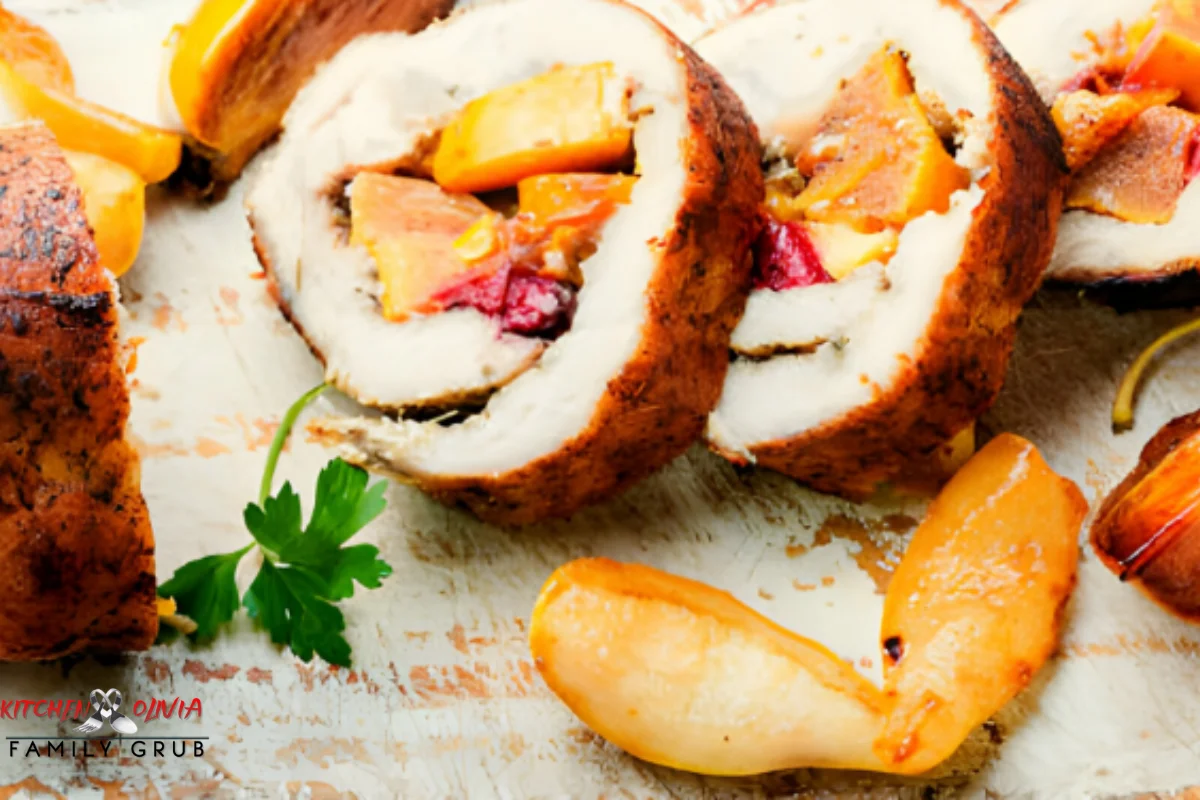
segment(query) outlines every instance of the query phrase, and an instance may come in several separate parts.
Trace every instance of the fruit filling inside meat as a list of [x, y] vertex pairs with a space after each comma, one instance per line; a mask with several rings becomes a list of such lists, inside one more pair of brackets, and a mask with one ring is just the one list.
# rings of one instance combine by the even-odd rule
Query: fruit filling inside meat
[[782, 290], [842, 280], [863, 265], [874, 262], [886, 263], [895, 251], [900, 231], [909, 221], [927, 212], [945, 213], [953, 193], [970, 185], [969, 172], [957, 163], [950, 151], [954, 125], [939, 102], [921, 102], [903, 54], [890, 45], [877, 52], [856, 74], [844, 81], [820, 119], [803, 135], [773, 146], [767, 153], [765, 227], [756, 245], [754, 288]]
[[1087, 210], [1136, 223], [1162, 224], [1171, 220], [1180, 196], [1200, 170], [1200, 0], [1160, 0], [1152, 14], [1125, 29], [1119, 26], [1105, 33], [1093, 35], [1094, 50], [1084, 68], [1062, 88], [1053, 105], [1052, 115], [1062, 137], [1069, 167], [1073, 173], [1066, 200], [1066, 208]]
[[365, 247], [378, 265], [381, 313], [392, 322], [468, 306], [496, 319], [503, 331], [551, 339], [568, 330], [584, 275], [581, 264], [596, 251], [604, 225], [619, 207], [628, 203], [634, 186], [630, 81], [618, 78], [609, 62], [559, 68], [495, 91], [468, 103], [445, 127], [421, 177], [364, 171], [349, 184], [350, 244]]

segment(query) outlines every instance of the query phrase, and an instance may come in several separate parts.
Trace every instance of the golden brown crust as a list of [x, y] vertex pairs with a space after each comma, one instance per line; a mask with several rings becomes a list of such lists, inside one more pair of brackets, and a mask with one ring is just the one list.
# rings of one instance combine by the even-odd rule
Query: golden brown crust
[[130, 406], [117, 332], [117, 313], [111, 281], [101, 268], [81, 207], [81, 193], [71, 182], [71, 172], [49, 133], [39, 125], [0, 131], [0, 405], [0, 554], [10, 579], [0, 597], [0, 660], [48, 659], [80, 651], [146, 649], [157, 634], [153, 540], [146, 506], [140, 492], [140, 468], [137, 454], [123, 437]]
[[238, 29], [241, 36], [216, 50], [214, 60], [206, 64], [209, 79], [203, 88], [201, 98], [191, 113], [191, 134], [204, 143], [238, 140], [238, 149], [221, 153], [197, 141], [190, 144], [184, 182], [206, 194], [238, 177], [248, 160], [277, 133], [284, 113], [299, 90], [316, 69], [356, 37], [373, 32], [416, 32], [450, 11], [455, 0], [278, 0], [254, 3]]
[[[661, 256], [647, 290], [647, 314], [638, 351], [609, 383], [586, 429], [552, 453], [522, 467], [497, 476], [392, 476], [416, 484], [446, 504], [465, 506], [487, 521], [518, 525], [551, 517], [562, 517], [619, 492], [681, 454], [702, 433], [707, 416], [719, 398], [727, 367], [729, 337], [742, 311], [749, 282], [750, 264], [749, 247], [759, 228], [758, 210], [763, 191], [757, 130], [739, 100], [720, 77], [688, 47], [679, 42], [680, 61], [687, 74], [688, 135], [683, 145], [689, 176], [670, 239], [658, 243]], [[372, 462], [362, 464], [376, 471], [389, 472], [387, 464]], [[675, 38], [662, 27], [664, 37]]]
[[[982, 22], [954, 0], [942, 0], [971, 18], [978, 47], [985, 53], [993, 82], [994, 128], [992, 169], [981, 183], [986, 193], [975, 213], [958, 268], [949, 277], [922, 344], [923, 357], [916, 363], [906, 363], [897, 379], [872, 402], [822, 426], [789, 439], [773, 441], [751, 448], [757, 463], [795, 477], [818, 490], [855, 499], [868, 497], [882, 484], [900, 476], [911, 461], [928, 459], [933, 451], [990, 407], [1001, 387], [1015, 337], [1015, 323], [1022, 307], [1034, 295], [1052, 253], [1067, 175], [1058, 133], [1031, 83]], [[724, 454], [732, 460], [742, 461], [736, 454]]]
[[[1167, 526], [1162, 513], [1175, 514], [1172, 508], [1141, 510], [1146, 525], [1131, 524], [1136, 519], [1118, 519], [1114, 513], [1120, 501], [1182, 444], [1200, 434], [1200, 410], [1171, 420], [1144, 445], [1136, 466], [1104, 499], [1092, 523], [1089, 537], [1094, 550], [1106, 567], [1125, 580], [1133, 581], [1147, 596], [1169, 611], [1192, 621], [1200, 621], [1200, 538], [1179, 525]], [[1181, 479], [1187, 488], [1194, 486], [1197, 476], [1187, 470], [1195, 464], [1182, 464], [1183, 471], [1175, 474], [1157, 475], [1152, 480], [1172, 481]], [[1151, 537], [1169, 526], [1180, 534], [1153, 541]]]

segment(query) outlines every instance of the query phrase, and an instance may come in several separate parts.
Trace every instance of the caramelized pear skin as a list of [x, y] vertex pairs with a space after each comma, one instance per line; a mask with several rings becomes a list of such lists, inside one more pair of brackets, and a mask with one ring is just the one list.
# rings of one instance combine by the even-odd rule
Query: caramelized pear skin
[[1167, 611], [1193, 622], [1200, 622], [1200, 538], [1197, 534], [1200, 512], [1200, 411], [1169, 421], [1143, 448], [1136, 468], [1105, 498], [1089, 530], [1092, 547], [1108, 568], [1125, 581], [1133, 583]]
[[644, 566], [591, 558], [571, 562], [554, 573], [544, 587], [532, 615], [530, 642], [535, 664], [551, 689], [582, 721], [606, 739], [643, 760], [705, 774], [746, 775], [791, 768], [829, 767], [903, 774], [923, 773], [948, 758], [972, 731], [1022, 690], [1057, 646], [1064, 609], [1075, 582], [1079, 532], [1087, 506], [1077, 486], [1052, 471], [1031, 443], [1006, 433], [991, 441], [957, 473], [930, 507], [887, 591], [880, 639], [886, 674], [879, 689], [823, 645], [785, 630], [718, 589]]

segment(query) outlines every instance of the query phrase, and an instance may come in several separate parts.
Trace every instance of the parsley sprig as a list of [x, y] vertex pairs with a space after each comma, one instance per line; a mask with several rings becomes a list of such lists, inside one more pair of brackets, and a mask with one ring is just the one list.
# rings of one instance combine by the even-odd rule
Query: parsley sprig
[[[288, 409], [272, 441], [263, 474], [257, 503], [247, 504], [243, 520], [254, 541], [234, 552], [207, 556], [186, 563], [158, 588], [158, 595], [174, 599], [178, 613], [196, 624], [189, 637], [197, 641], [211, 640], [242, 606], [267, 631], [274, 643], [287, 645], [301, 660], [310, 661], [314, 653], [333, 665], [350, 666], [351, 648], [343, 636], [346, 621], [336, 603], [353, 596], [355, 583], [371, 590], [393, 571], [373, 544], [345, 545], [348, 540], [385, 510], [385, 482], [368, 487], [368, 474], [338, 458], [327, 463], [317, 479], [313, 512], [306, 526], [303, 521], [300, 499], [290, 483], [285, 483], [276, 495], [271, 495], [272, 480], [283, 447], [302, 410], [328, 387], [323, 384], [307, 392]], [[256, 545], [262, 553], [262, 563], [254, 580], [240, 598], [235, 576], [238, 564]]]

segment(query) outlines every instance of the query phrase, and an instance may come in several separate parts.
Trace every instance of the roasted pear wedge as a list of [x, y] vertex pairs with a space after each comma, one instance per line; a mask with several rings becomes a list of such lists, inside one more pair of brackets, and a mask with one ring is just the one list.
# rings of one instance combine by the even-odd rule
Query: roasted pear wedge
[[956, 474], [930, 507], [888, 589], [881, 628], [881, 646], [886, 666], [883, 687], [877, 688], [821, 644], [782, 629], [720, 590], [647, 567], [596, 559], [577, 560], [557, 570], [544, 587], [533, 612], [530, 639], [535, 663], [551, 689], [595, 732], [641, 759], [705, 774], [746, 775], [788, 768], [829, 767], [912, 774], [926, 771], [948, 758], [974, 729], [1021, 691], [1056, 649], [1064, 608], [1075, 583], [1079, 531], [1087, 506], [1077, 486], [1053, 472], [1030, 442], [1008, 434], [993, 439]]
[[1105, 498], [1091, 526], [1091, 544], [1105, 565], [1123, 580], [1132, 583], [1166, 610], [1192, 622], [1200, 622], [1200, 536], [1196, 535], [1200, 519], [1200, 418], [1200, 411], [1171, 420], [1146, 444], [1133, 471]]

